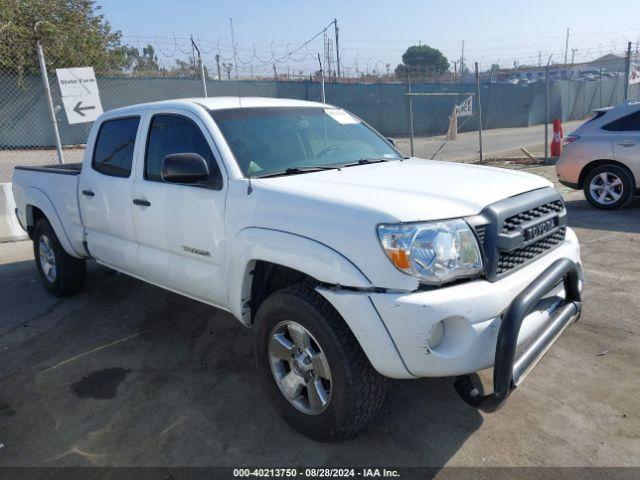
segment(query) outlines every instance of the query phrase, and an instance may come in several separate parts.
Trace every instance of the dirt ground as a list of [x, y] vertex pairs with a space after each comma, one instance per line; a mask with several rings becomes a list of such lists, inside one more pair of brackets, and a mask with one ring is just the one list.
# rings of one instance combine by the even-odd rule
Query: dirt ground
[[[258, 386], [253, 362], [252, 333], [227, 314], [91, 263], [86, 292], [63, 301], [49, 296], [38, 282], [29, 242], [0, 244], [0, 466], [94, 465], [98, 466], [323, 465], [464, 466], [640, 466], [640, 199], [623, 211], [603, 212], [589, 207], [580, 193], [561, 189], [566, 196], [570, 223], [580, 238], [586, 278], [583, 318], [565, 333], [501, 410], [493, 414], [479, 413], [462, 402], [452, 388], [453, 378], [392, 381], [384, 415], [353, 440], [337, 444], [318, 444], [291, 430], [273, 411]], [[525, 169], [554, 179], [553, 167], [530, 167]]]

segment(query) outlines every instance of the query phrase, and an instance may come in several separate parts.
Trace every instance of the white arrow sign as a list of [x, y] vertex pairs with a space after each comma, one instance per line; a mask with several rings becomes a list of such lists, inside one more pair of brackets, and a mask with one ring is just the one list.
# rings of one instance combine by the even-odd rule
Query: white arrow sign
[[57, 69], [56, 72], [66, 115], [69, 124], [74, 124], [95, 121], [98, 116], [103, 113], [102, 107], [94, 71], [92, 67], [82, 67], [78, 68]]
[[465, 99], [461, 105], [456, 105], [456, 116], [460, 117], [465, 116], [469, 116], [473, 115], [473, 98], [474, 97], [470, 96]]

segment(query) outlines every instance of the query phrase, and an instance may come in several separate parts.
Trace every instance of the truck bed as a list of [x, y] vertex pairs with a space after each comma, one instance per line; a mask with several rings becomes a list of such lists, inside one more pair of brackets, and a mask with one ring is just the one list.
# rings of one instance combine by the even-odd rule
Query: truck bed
[[82, 165], [78, 163], [69, 164], [38, 166], [16, 166], [13, 173], [12, 188], [20, 223], [25, 227], [28, 223], [28, 212], [30, 207], [36, 207], [43, 211], [54, 228], [67, 253], [80, 257], [88, 255], [83, 245], [83, 229], [79, 211], [78, 194], [78, 183]]

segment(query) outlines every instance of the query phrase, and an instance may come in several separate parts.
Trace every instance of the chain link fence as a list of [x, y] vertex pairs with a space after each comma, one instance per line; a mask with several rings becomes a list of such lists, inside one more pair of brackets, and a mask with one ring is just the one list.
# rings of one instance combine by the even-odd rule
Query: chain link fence
[[[495, 79], [480, 78], [479, 89], [475, 83], [348, 83], [331, 81], [325, 84], [326, 103], [342, 107], [356, 114], [386, 136], [396, 139], [401, 150], [408, 155], [411, 151], [410, 133], [413, 127], [415, 156], [455, 161], [476, 162], [480, 159], [479, 136], [480, 117], [477, 101], [479, 91], [482, 110], [483, 154], [485, 161], [504, 160], [544, 156], [544, 131], [546, 96], [546, 83], [538, 81], [520, 85], [499, 82]], [[43, 81], [37, 67], [18, 69], [4, 64], [0, 69], [0, 182], [10, 182], [14, 165], [39, 165], [57, 162], [54, 133]], [[177, 70], [159, 71], [114, 69], [112, 65], [97, 62], [94, 67], [102, 105], [105, 111], [133, 104], [160, 100], [203, 96], [202, 71], [195, 60]], [[616, 104], [624, 99], [624, 77], [602, 77], [595, 80], [555, 80], [549, 83], [549, 118], [569, 122], [587, 117], [594, 108]], [[208, 96], [260, 96], [320, 101], [322, 88], [318, 76], [296, 81], [243, 80], [215, 80], [205, 71]], [[92, 60], [60, 58], [55, 48], [48, 48], [44, 48], [55, 116], [60, 134], [65, 163], [81, 161], [84, 145], [91, 123], [70, 125], [66, 116], [55, 71], [60, 66], [87, 66]], [[453, 109], [471, 92], [474, 100], [473, 116], [458, 118], [458, 134], [455, 140], [445, 139]], [[631, 98], [638, 96], [639, 85], [632, 85]], [[409, 100], [408, 92], [430, 95], [414, 96]], [[37, 59], [35, 43], [31, 53]]]

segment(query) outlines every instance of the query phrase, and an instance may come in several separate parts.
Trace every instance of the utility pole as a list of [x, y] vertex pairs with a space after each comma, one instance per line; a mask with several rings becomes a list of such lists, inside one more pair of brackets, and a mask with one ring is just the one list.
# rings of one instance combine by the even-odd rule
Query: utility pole
[[453, 80], [455, 81], [457, 78], [457, 67], [458, 61], [456, 60], [453, 61], [454, 65], [454, 73]]
[[34, 27], [34, 30], [36, 34], [37, 42], [37, 52], [40, 70], [44, 87], [52, 123], [58, 158], [58, 163], [63, 164], [64, 160], [61, 141], [51, 93], [43, 50], [39, 39], [37, 36], [37, 28], [41, 22], [37, 22]]
[[460, 63], [460, 75], [461, 83], [465, 82], [464, 81], [464, 40], [462, 40], [461, 54]]
[[273, 65], [274, 81], [277, 81], [277, 76], [276, 65], [274, 61]]
[[234, 61], [235, 71], [235, 79], [238, 80], [238, 66], [237, 55], [237, 51], [234, 34], [233, 23], [232, 18], [229, 18], [232, 44]]
[[572, 66], [574, 63], [575, 54], [578, 50], [578, 48], [572, 48], [571, 51], [572, 51], [571, 64]]
[[541, 67], [542, 52], [540, 51], [539, 50], [538, 63], [538, 67]]
[[478, 65], [478, 62], [475, 62], [475, 69], [476, 91], [477, 102], [478, 120], [479, 146], [479, 160], [482, 165], [483, 162], [483, 152], [482, 129], [482, 117], [481, 102], [480, 81]]
[[564, 64], [566, 65], [567, 64], [568, 56], [569, 36], [570, 30], [571, 29], [567, 28], [566, 33], [565, 52]]
[[337, 19], [334, 19], [335, 42], [336, 49], [337, 77], [337, 81], [339, 82], [341, 78], [340, 52], [339, 45], [339, 29], [337, 21]]
[[200, 73], [202, 85], [204, 96], [206, 98], [208, 97], [204, 67], [202, 60], [200, 51], [193, 39], [193, 36], [191, 36], [192, 49], [194, 49], [197, 53], [198, 58], [198, 62]]
[[217, 53], [215, 57], [216, 61], [218, 78], [219, 82], [221, 79], [220, 59], [220, 55], [218, 54]]
[[628, 41], [626, 58], [625, 65], [625, 73], [626, 73], [625, 77], [624, 101], [627, 101], [629, 96], [630, 83], [631, 67], [631, 49], [632, 43]]

